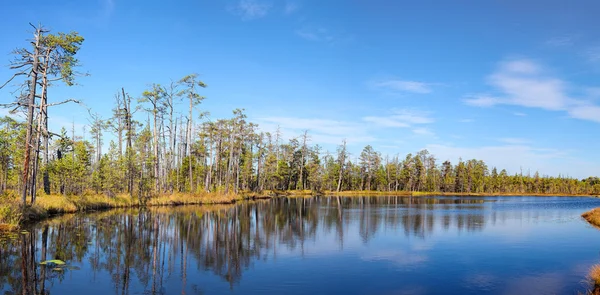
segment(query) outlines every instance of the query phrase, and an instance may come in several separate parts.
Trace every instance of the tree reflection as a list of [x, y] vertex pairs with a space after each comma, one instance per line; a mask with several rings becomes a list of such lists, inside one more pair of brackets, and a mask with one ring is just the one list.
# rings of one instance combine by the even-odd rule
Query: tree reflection
[[[213, 273], [225, 281], [233, 288], [239, 283], [245, 270], [251, 267], [255, 261], [271, 259], [283, 249], [303, 255], [307, 241], [316, 241], [320, 235], [334, 235], [341, 250], [346, 236], [357, 233], [347, 231], [357, 229], [362, 242], [367, 243], [383, 230], [390, 230], [412, 237], [425, 239], [434, 232], [452, 230], [481, 231], [487, 223], [506, 220], [508, 212], [486, 213], [486, 203], [481, 199], [456, 198], [368, 197], [315, 197], [311, 198], [279, 198], [266, 201], [246, 202], [228, 206], [212, 206], [162, 207], [147, 209], [116, 210], [84, 215], [68, 215], [43, 222], [16, 240], [0, 245], [0, 289], [6, 294], [51, 294], [52, 287], [67, 279], [66, 273], [78, 271], [76, 265], [93, 273], [93, 281], [109, 279], [115, 294], [167, 294], [166, 281], [177, 281], [183, 294], [202, 294], [204, 290], [188, 275], [202, 271]], [[71, 267], [58, 269], [40, 265], [45, 259], [62, 259]]]

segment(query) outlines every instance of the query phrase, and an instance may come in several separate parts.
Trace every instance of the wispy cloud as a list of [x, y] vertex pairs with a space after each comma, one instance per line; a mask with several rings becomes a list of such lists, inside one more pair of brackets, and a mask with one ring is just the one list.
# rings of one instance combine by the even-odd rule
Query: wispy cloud
[[304, 39], [308, 41], [316, 42], [320, 42], [332, 45], [343, 44], [353, 41], [353, 37], [340, 30], [334, 30], [321, 26], [305, 26], [295, 31], [295, 34]]
[[[372, 123], [380, 127], [405, 128], [411, 127], [415, 125], [433, 123], [435, 120], [429, 116], [429, 113], [415, 110], [407, 109], [396, 109], [392, 110], [392, 114], [384, 116], [369, 116], [363, 117], [363, 121], [367, 122]], [[420, 130], [421, 134], [425, 131]], [[420, 133], [418, 131], [414, 133]]]
[[[472, 95], [463, 100], [466, 104], [479, 107], [492, 107], [496, 105], [511, 105], [555, 111], [563, 111], [573, 118], [600, 122], [600, 107], [593, 103], [595, 89], [588, 87], [573, 87], [563, 80], [546, 74], [547, 70], [534, 61], [526, 59], [508, 61], [501, 63], [498, 69], [488, 77], [487, 81], [498, 94], [494, 95], [484, 94]], [[569, 92], [574, 89], [588, 96], [580, 98], [573, 97]], [[513, 113], [517, 115], [525, 115], [522, 113]]]
[[407, 80], [393, 79], [384, 80], [376, 81], [370, 83], [373, 87], [384, 90], [398, 92], [409, 92], [413, 93], [424, 94], [431, 93], [432, 89], [433, 83], [428, 83], [424, 82]]
[[488, 83], [494, 87], [503, 94], [499, 96], [481, 95], [476, 95], [465, 100], [466, 104], [483, 107], [489, 107], [500, 104], [506, 104], [540, 108], [548, 110], [561, 110], [568, 103], [569, 99], [565, 94], [565, 84], [562, 80], [552, 77], [543, 76], [541, 67], [533, 61], [524, 59], [522, 60], [514, 60], [502, 63], [497, 71], [488, 77]]
[[504, 143], [515, 145], [521, 145], [530, 143], [531, 141], [527, 139], [521, 138], [514, 138], [510, 137], [512, 138], [498, 138], [497, 140]]
[[104, 0], [105, 4], [105, 7], [108, 12], [112, 13], [114, 11], [115, 7], [115, 0]]
[[264, 3], [257, 0], [240, 0], [237, 4], [229, 9], [233, 13], [240, 16], [245, 21], [257, 19], [267, 16], [272, 6], [268, 3]]
[[435, 134], [431, 129], [422, 127], [420, 127], [412, 130], [414, 134], [425, 136], [434, 136]]
[[468, 119], [460, 119], [459, 122], [462, 123], [470, 123], [474, 122], [474, 119], [470, 119], [466, 118]]
[[316, 41], [331, 42], [334, 40], [334, 36], [327, 29], [320, 27], [318, 28], [304, 28], [296, 31], [296, 34], [302, 38], [311, 41]]
[[590, 104], [586, 104], [582, 105], [573, 107], [568, 110], [568, 113], [571, 117], [586, 120], [592, 121], [600, 123], [600, 106], [598, 106]]
[[264, 117], [257, 119], [261, 130], [273, 133], [279, 127], [285, 138], [289, 139], [300, 136], [304, 130], [308, 130], [311, 137], [314, 142], [322, 144], [340, 144], [345, 138], [349, 144], [358, 143], [363, 143], [376, 141], [376, 138], [370, 135], [367, 131], [367, 125], [351, 122], [327, 119], [311, 118], [285, 117]]
[[545, 44], [549, 46], [556, 47], [563, 47], [570, 46], [574, 44], [574, 36], [561, 36], [559, 37], [554, 37], [547, 40], [546, 40]]
[[296, 2], [288, 1], [286, 1], [284, 9], [284, 14], [287, 15], [293, 14], [293, 13], [297, 11], [300, 7]]
[[518, 116], [522, 116], [520, 117], [527, 116], [527, 114], [522, 112], [513, 112], [513, 115]]
[[[449, 145], [430, 144], [424, 147], [438, 157], [441, 161], [448, 160], [456, 162], [460, 156], [464, 159], [476, 159], [485, 161], [491, 169], [491, 167], [506, 168], [510, 174], [517, 173], [522, 169], [525, 173], [529, 170], [532, 174], [536, 171], [543, 172], [555, 176], [563, 172], [560, 163], [565, 161], [574, 162], [567, 151], [548, 148], [539, 148], [524, 143], [520, 144], [511, 144], [484, 146], [464, 147]], [[577, 172], [583, 174], [578, 176], [597, 174], [599, 168], [591, 166], [583, 168]]]
[[600, 46], [593, 46], [595, 47], [591, 47], [585, 50], [584, 53], [585, 56], [589, 62], [596, 63], [600, 62]]

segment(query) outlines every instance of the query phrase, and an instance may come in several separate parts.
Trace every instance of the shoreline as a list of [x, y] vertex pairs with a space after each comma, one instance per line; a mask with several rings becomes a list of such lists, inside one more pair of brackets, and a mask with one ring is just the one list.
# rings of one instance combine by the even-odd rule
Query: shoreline
[[11, 201], [7, 204], [0, 204], [0, 218], [4, 217], [5, 220], [0, 219], [0, 232], [5, 231], [17, 230], [22, 226], [43, 220], [48, 218], [65, 214], [82, 213], [96, 211], [102, 211], [114, 209], [120, 209], [150, 207], [170, 207], [190, 205], [229, 205], [241, 201], [268, 199], [287, 195], [280, 192], [269, 192], [261, 194], [253, 193], [227, 194], [213, 193], [188, 194], [180, 193], [165, 195], [161, 195], [157, 197], [147, 199], [141, 202], [137, 199], [132, 199], [128, 196], [123, 194], [113, 197], [102, 195], [67, 196], [53, 195], [39, 196], [36, 200], [36, 204], [27, 206], [24, 211], [16, 201]]
[[[160, 207], [196, 205], [234, 204], [239, 201], [276, 198], [285, 196], [292, 197], [332, 196], [353, 197], [387, 196], [414, 197], [445, 196], [468, 197], [482, 197], [505, 196], [511, 197], [524, 196], [535, 196], [546, 197], [550, 196], [573, 197], [599, 197], [595, 195], [571, 194], [556, 194], [476, 193], [417, 192], [401, 191], [346, 191], [338, 192], [332, 191], [314, 192], [309, 190], [295, 191], [263, 191], [262, 193], [244, 192], [236, 194], [208, 193], [200, 193], [196, 194], [182, 193], [166, 194], [144, 200], [141, 202], [136, 199], [131, 199], [128, 195], [122, 194], [112, 197], [104, 195], [86, 194], [78, 196], [46, 195], [38, 197], [35, 205], [29, 206], [23, 212], [16, 200], [0, 205], [0, 231], [15, 230], [21, 226], [42, 220], [52, 216], [71, 213], [77, 213], [124, 208]], [[600, 229], [600, 207], [582, 214], [583, 218]], [[597, 218], [596, 223], [585, 217], [587, 213]]]
[[[590, 210], [581, 214], [581, 217], [588, 222], [588, 223], [597, 228], [600, 229], [600, 207], [598, 207]], [[600, 274], [600, 270], [599, 273]], [[600, 279], [600, 275], [599, 276]]]
[[559, 197], [600, 197], [598, 194], [577, 194], [535, 193], [470, 193], [462, 192], [464, 193], [446, 192], [422, 192], [416, 191], [412, 192], [408, 191], [346, 191], [339, 192], [331, 191], [325, 191], [317, 195], [336, 196], [408, 196], [418, 197], [423, 196], [451, 196], [464, 197], [468, 196], [479, 197], [487, 197], [502, 196], [511, 197], [528, 196], [550, 197], [554, 196]]

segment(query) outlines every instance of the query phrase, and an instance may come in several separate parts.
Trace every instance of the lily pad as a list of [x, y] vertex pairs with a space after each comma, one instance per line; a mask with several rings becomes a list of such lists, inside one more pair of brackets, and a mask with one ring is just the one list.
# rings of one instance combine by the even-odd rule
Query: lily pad
[[48, 260], [41, 262], [40, 261], [40, 265], [46, 265], [50, 264], [59, 265], [65, 265], [65, 262], [61, 260], [55, 259], [53, 260]]

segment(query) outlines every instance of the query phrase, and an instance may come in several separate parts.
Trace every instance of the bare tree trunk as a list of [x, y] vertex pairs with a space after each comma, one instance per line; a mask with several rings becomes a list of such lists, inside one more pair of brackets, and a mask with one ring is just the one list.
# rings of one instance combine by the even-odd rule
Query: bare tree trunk
[[304, 169], [304, 163], [306, 155], [306, 145], [308, 137], [308, 132], [309, 131], [305, 130], [302, 137], [303, 139], [303, 143], [301, 155], [300, 171], [299, 180], [300, 185], [296, 187], [302, 190], [304, 189], [304, 181], [303, 177]]
[[335, 191], [340, 192], [341, 188], [343, 172], [343, 168], [345, 163], [346, 151], [346, 140], [343, 140], [342, 151], [341, 149], [340, 156], [340, 166], [338, 178], [337, 190]]
[[155, 191], [157, 194], [160, 190], [160, 172], [159, 149], [159, 142], [158, 127], [157, 122], [158, 124], [157, 115], [158, 117], [158, 112], [156, 104], [156, 100], [154, 103], [153, 118], [153, 122], [154, 124], [153, 129], [154, 153], [154, 167], [155, 187]]
[[22, 205], [25, 206], [28, 189], [29, 167], [30, 162], [32, 138], [35, 102], [38, 77], [39, 63], [39, 54], [40, 40], [42, 36], [42, 27], [37, 27], [34, 36], [35, 39], [34, 44], [34, 48], [32, 56], [32, 67], [30, 75], [27, 118], [27, 128], [25, 142], [25, 149], [22, 181], [23, 187], [21, 197]]
[[132, 126], [131, 99], [126, 94], [123, 87], [121, 90], [122, 91], [125, 114], [125, 118], [127, 143], [126, 151], [127, 155], [128, 185], [128, 191], [130, 195], [130, 198], [133, 198], [134, 172], [133, 169], [133, 162], [132, 155], [133, 151], [132, 148], [132, 139], [133, 133]]
[[229, 188], [230, 176], [232, 168], [233, 161], [233, 150], [234, 146], [233, 139], [233, 129], [230, 134], [229, 141], [230, 141], [229, 152], [229, 156], [226, 174], [225, 185], [225, 194], [229, 193]]
[[192, 97], [190, 97], [189, 113], [188, 130], [187, 146], [188, 152], [187, 152], [189, 164], [189, 177], [190, 189], [190, 193], [194, 192], [193, 184], [193, 180], [192, 159], [192, 139], [193, 117], [192, 119], [193, 111], [193, 104]]

